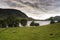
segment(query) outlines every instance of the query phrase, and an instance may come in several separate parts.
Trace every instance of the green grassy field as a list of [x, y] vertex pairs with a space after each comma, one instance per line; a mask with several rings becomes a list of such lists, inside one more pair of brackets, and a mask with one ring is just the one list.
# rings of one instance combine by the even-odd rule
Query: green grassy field
[[13, 28], [0, 28], [0, 40], [60, 40], [60, 23], [55, 23], [57, 24], [52, 24], [40, 27], [29, 27], [17, 28], [19, 27]]

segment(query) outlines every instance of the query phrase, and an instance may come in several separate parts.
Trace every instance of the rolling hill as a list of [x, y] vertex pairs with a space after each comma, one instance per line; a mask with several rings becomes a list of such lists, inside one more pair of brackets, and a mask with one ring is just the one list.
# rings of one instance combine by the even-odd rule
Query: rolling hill
[[4, 9], [0, 8], [0, 17], [3, 17], [14, 16], [22, 18], [28, 18], [28, 16], [26, 14], [19, 10], [15, 9]]
[[13, 28], [0, 28], [0, 40], [60, 40], [60, 23], [54, 23], [56, 24], [45, 25], [47, 26], [35, 27], [27, 27], [17, 28], [19, 27]]

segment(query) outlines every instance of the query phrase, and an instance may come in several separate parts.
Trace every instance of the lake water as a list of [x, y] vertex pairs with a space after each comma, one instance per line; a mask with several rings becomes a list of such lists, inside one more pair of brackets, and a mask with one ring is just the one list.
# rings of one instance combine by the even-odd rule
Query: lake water
[[[42, 26], [50, 24], [50, 21], [34, 21], [35, 23], [39, 23], [40, 26]], [[33, 21], [28, 21], [27, 26], [30, 26], [30, 23]]]

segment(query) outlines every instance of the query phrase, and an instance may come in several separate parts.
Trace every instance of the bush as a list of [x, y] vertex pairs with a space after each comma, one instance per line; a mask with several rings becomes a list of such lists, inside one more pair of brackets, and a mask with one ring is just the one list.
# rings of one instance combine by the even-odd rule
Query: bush
[[37, 23], [33, 24], [36, 26], [39, 26], [39, 24]]
[[51, 20], [50, 24], [56, 23], [54, 21], [54, 17], [50, 17], [49, 20]]
[[7, 26], [7, 24], [5, 20], [0, 20], [0, 27], [2, 27], [2, 28]]
[[9, 17], [6, 19], [8, 26], [9, 27], [15, 27], [19, 26], [19, 20], [15, 18], [17, 17]]
[[30, 25], [31, 26], [39, 26], [39, 24], [38, 23], [34, 23], [34, 21], [32, 21]]
[[32, 21], [30, 25], [30, 26], [34, 26], [34, 21]]
[[16, 20], [14, 23], [14, 27], [19, 27], [19, 20]]
[[54, 21], [54, 20], [51, 20], [50, 24], [56, 23]]
[[22, 26], [26, 26], [27, 24], [27, 20], [25, 19], [21, 19], [20, 23], [21, 23]]

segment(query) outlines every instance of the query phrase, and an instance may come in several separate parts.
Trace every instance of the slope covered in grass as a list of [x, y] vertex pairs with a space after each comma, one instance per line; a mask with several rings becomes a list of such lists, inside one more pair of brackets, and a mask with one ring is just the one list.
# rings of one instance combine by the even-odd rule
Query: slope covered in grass
[[32, 27], [28, 28], [30, 27], [17, 28], [0, 28], [0, 40], [60, 40], [60, 23], [55, 23], [57, 24], [46, 25], [48, 26], [36, 27]]

